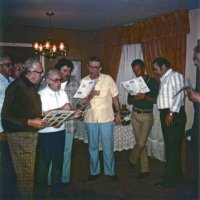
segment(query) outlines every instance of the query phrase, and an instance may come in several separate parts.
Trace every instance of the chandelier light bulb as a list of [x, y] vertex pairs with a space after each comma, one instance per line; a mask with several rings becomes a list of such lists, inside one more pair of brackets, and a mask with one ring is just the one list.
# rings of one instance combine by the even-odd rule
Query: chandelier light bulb
[[39, 44], [38, 50], [40, 51], [38, 52], [42, 52], [43, 51], [43, 47], [42, 44]]
[[64, 51], [65, 47], [63, 42], [61, 42], [59, 46], [60, 51]]
[[[52, 37], [51, 35], [53, 34], [50, 34], [51, 37], [48, 38], [45, 43], [41, 44], [38, 42], [34, 42], [32, 47], [33, 47], [34, 50], [36, 55], [42, 55], [50, 59], [51, 60], [57, 57], [58, 56], [66, 56], [68, 53], [68, 49], [67, 51], [65, 45], [62, 41], [57, 47], [55, 44], [52, 44]], [[50, 11], [45, 14], [49, 17], [49, 26], [51, 29], [51, 21], [53, 15], [54, 17], [54, 13]]]
[[57, 49], [56, 45], [53, 45], [52, 50], [54, 54], [57, 50]]
[[51, 49], [50, 48], [50, 42], [48, 40], [45, 44], [44, 48], [47, 50]]

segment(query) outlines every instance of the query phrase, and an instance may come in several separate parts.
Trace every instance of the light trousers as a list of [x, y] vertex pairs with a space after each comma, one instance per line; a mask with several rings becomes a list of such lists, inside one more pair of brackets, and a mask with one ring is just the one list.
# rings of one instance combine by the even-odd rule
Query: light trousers
[[113, 122], [101, 123], [86, 123], [85, 121], [85, 126], [89, 144], [90, 165], [90, 174], [92, 175], [96, 175], [100, 174], [100, 170], [99, 149], [99, 140], [101, 140], [101, 142], [103, 150], [103, 154], [104, 172], [105, 175], [114, 176], [115, 174], [115, 164], [113, 148], [114, 142], [114, 124]]
[[146, 142], [153, 124], [154, 119], [153, 114], [154, 113], [143, 113], [139, 114], [134, 111], [132, 113], [132, 123], [133, 133], [135, 137], [135, 141], [136, 143], [134, 146], [133, 150], [130, 155], [129, 158], [130, 162], [133, 164], [137, 164], [138, 161], [140, 161], [140, 165], [141, 171], [142, 173], [147, 172], [149, 172], [149, 167], [148, 156], [146, 148]]

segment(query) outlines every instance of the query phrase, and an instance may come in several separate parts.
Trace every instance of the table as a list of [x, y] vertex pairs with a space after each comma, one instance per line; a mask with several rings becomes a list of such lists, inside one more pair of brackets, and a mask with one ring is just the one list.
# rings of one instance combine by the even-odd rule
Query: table
[[[154, 126], [153, 126], [150, 134], [147, 141], [147, 151], [149, 156], [157, 159], [163, 161], [165, 160], [164, 143], [163, 139], [158, 132], [158, 131], [161, 133], [159, 129], [160, 127], [159, 121], [156, 121], [156, 118], [154, 121]], [[121, 125], [115, 125], [114, 130], [114, 151], [120, 151], [125, 150], [132, 149], [135, 143], [135, 139], [132, 130], [132, 126], [130, 125], [125, 126]], [[74, 136], [76, 138], [85, 142], [83, 143], [88, 143], [87, 135], [84, 126], [84, 122], [79, 120], [78, 124], [78, 128]], [[99, 150], [102, 150], [102, 147], [100, 143], [99, 148]]]

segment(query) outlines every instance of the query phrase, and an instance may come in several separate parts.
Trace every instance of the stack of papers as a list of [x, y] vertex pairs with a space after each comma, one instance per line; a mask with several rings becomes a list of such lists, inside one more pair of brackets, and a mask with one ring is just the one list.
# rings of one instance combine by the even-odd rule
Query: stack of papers
[[79, 98], [81, 99], [87, 97], [94, 88], [96, 84], [97, 80], [83, 80], [82, 79], [81, 84], [76, 92], [74, 96], [74, 98]]
[[137, 95], [139, 93], [145, 93], [150, 91], [143, 78], [141, 76], [127, 81], [122, 82], [122, 84], [126, 90], [126, 91], [132, 95]]

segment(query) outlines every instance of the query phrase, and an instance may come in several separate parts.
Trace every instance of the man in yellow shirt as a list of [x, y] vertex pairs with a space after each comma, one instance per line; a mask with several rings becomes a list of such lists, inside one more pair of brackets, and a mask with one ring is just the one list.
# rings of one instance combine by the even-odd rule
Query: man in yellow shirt
[[[102, 68], [98, 57], [94, 56], [89, 58], [88, 69], [90, 74], [83, 79], [86, 80], [97, 80], [95, 87], [87, 98], [84, 99], [87, 104], [90, 100], [91, 108], [87, 109], [84, 115], [85, 126], [88, 138], [89, 145], [90, 163], [90, 173], [89, 180], [95, 180], [100, 173], [99, 148], [99, 139], [100, 137], [103, 149], [104, 170], [104, 174], [109, 177], [114, 181], [118, 180], [115, 170], [115, 163], [113, 150], [114, 138], [114, 117], [116, 123], [121, 123], [120, 108], [118, 96], [119, 91], [118, 90], [116, 84], [112, 78], [108, 75], [102, 74], [100, 72]], [[115, 110], [116, 115], [114, 115], [113, 106]]]

